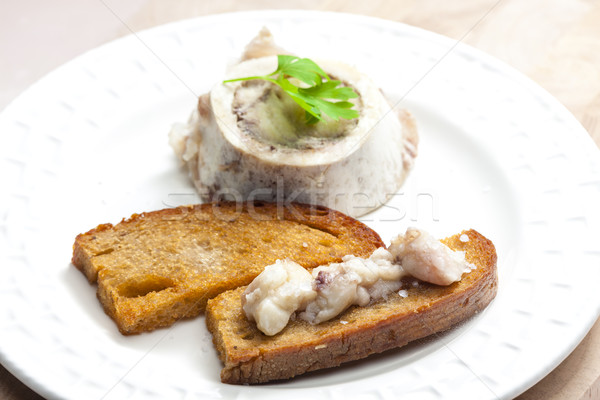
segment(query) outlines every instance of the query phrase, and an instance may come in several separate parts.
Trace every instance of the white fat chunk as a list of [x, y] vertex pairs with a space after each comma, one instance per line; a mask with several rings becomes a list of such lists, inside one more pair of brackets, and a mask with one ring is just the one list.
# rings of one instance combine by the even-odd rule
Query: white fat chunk
[[332, 319], [351, 306], [366, 306], [374, 301], [387, 298], [391, 293], [397, 293], [402, 297], [408, 297], [408, 290], [402, 290], [402, 277], [411, 276], [423, 281], [440, 285], [448, 285], [461, 279], [463, 273], [470, 271], [474, 267], [465, 261], [465, 253], [452, 250], [426, 232], [410, 227], [405, 235], [401, 235], [393, 240], [388, 250], [381, 248], [375, 250], [369, 258], [362, 258], [349, 255], [343, 257], [342, 262], [318, 267], [310, 273], [298, 264], [290, 260], [279, 261], [267, 267], [248, 287], [242, 297], [243, 309], [249, 319], [256, 321], [258, 328], [267, 335], [277, 334], [286, 326], [292, 314], [299, 312], [298, 317], [313, 324], [317, 324]]
[[403, 267], [406, 272], [417, 279], [439, 285], [447, 285], [460, 280], [462, 275], [468, 267], [465, 258], [464, 252], [454, 251], [426, 232], [413, 228], [408, 228], [405, 235], [399, 236], [392, 241], [389, 250], [394, 257]]
[[311, 274], [298, 264], [289, 260], [278, 261], [274, 264], [266, 267], [264, 271], [255, 278], [242, 295], [242, 307], [248, 319], [256, 322], [259, 329], [267, 335], [274, 335], [283, 329], [287, 324], [291, 315], [299, 308], [303, 308], [310, 301], [316, 297], [316, 293], [311, 285], [313, 280]]

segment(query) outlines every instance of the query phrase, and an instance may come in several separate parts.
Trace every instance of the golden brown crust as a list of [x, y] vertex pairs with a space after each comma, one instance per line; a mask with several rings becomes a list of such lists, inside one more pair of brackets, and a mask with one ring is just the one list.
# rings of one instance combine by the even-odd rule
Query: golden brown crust
[[346, 254], [366, 255], [384, 244], [376, 233], [358, 221], [328, 208], [294, 203], [279, 204], [262, 202], [244, 203], [221, 202], [173, 208], [133, 215], [116, 225], [104, 224], [77, 236], [73, 248], [72, 263], [83, 272], [91, 283], [98, 282], [97, 294], [107, 314], [113, 318], [123, 334], [137, 333], [170, 325], [179, 319], [196, 316], [203, 311], [209, 299], [226, 290], [248, 284], [266, 266], [286, 257], [292, 258], [308, 269], [324, 263], [339, 261]]
[[[244, 288], [225, 292], [209, 301], [206, 312], [206, 322], [224, 367], [221, 373], [221, 381], [232, 384], [259, 383], [281, 379], [287, 379], [302, 373], [335, 366], [404, 345], [414, 340], [446, 330], [485, 308], [496, 295], [497, 287], [496, 254], [493, 243], [475, 231], [470, 229], [442, 241], [455, 250], [464, 250], [468, 261], [476, 265], [477, 269], [464, 276], [462, 280], [449, 286], [439, 286], [420, 282], [418, 286], [405, 285], [409, 297], [403, 298], [396, 294], [384, 301], [380, 301], [366, 307], [353, 307], [335, 319], [316, 325], [311, 325], [302, 320], [294, 320], [280, 333], [271, 337], [264, 335], [243, 316], [239, 300]], [[470, 239], [466, 242], [460, 241], [461, 234], [466, 234]]]

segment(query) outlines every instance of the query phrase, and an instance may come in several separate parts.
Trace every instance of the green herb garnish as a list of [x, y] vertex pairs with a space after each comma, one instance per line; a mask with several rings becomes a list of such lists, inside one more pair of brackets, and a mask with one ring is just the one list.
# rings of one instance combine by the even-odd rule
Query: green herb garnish
[[[286, 55], [278, 55], [278, 67], [273, 73], [263, 76], [255, 76], [226, 80], [222, 83], [260, 79], [269, 81], [279, 86], [301, 107], [305, 110], [306, 124], [313, 124], [322, 120], [324, 114], [336, 121], [340, 118], [349, 119], [357, 118], [360, 114], [355, 110], [351, 108], [355, 105], [349, 99], [358, 97], [357, 93], [350, 87], [340, 86], [341, 82], [337, 80], [332, 80], [316, 63], [309, 59]], [[289, 78], [293, 78], [305, 85], [300, 86], [293, 83]]]

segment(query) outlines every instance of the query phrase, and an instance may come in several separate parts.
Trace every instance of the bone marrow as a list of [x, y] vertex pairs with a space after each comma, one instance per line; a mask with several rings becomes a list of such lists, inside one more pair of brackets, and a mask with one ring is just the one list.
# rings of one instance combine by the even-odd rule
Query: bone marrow
[[[277, 86], [267, 81], [246, 81], [215, 85], [211, 91], [201, 96], [187, 124], [174, 125], [170, 135], [170, 142], [176, 153], [186, 166], [203, 201], [215, 201], [220, 194], [227, 194], [237, 200], [292, 201], [328, 206], [355, 217], [363, 215], [380, 206], [400, 188], [412, 166], [417, 153], [417, 134], [415, 121], [408, 112], [393, 109], [378, 87], [368, 77], [351, 66], [333, 60], [315, 60], [326, 73], [354, 89], [359, 97], [351, 100], [359, 114], [359, 118], [334, 120], [329, 117], [314, 125], [306, 124], [302, 109]], [[248, 47], [240, 62], [228, 71], [227, 79], [270, 74], [277, 68], [277, 56], [282, 50], [274, 45], [269, 32], [263, 31]]]

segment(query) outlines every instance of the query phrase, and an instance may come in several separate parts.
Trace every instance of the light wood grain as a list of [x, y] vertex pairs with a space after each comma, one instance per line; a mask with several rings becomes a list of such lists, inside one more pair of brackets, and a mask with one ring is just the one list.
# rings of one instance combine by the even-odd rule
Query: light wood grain
[[[241, 10], [290, 8], [345, 12], [379, 17], [418, 26], [464, 42], [497, 57], [525, 74], [548, 91], [567, 107], [588, 131], [596, 144], [600, 147], [600, 0], [472, 0], [449, 1], [441, 0], [327, 0], [323, 1], [239, 0], [204, 1], [192, 0], [131, 0], [126, 2], [114, 0], [90, 1], [55, 0], [51, 2], [33, 1], [7, 1], [0, 16], [0, 108], [4, 108], [14, 97], [48, 72], [87, 50], [113, 39], [157, 25], [190, 17]], [[562, 364], [536, 385], [521, 396], [518, 400], [600, 399], [600, 322], [597, 323], [579, 346]], [[10, 400], [41, 399], [0, 366], [0, 398]]]
[[600, 339], [600, 321], [591, 330], [576, 349], [561, 364], [561, 365], [537, 384], [519, 397], [518, 400], [536, 400], [589, 399], [598, 399], [600, 392], [599, 380], [600, 378]]

